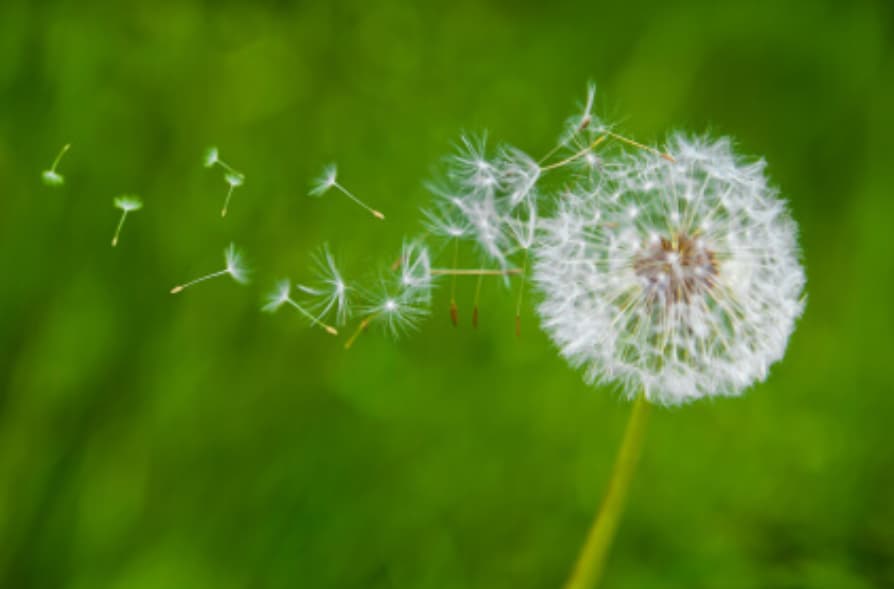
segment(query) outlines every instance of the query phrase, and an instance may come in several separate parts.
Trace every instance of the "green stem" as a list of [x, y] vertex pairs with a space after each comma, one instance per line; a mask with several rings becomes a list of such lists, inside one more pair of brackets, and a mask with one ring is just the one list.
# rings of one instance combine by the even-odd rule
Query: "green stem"
[[618, 526], [633, 475], [641, 452], [647, 420], [649, 404], [644, 395], [640, 394], [635, 401], [613, 469], [607, 492], [589, 532], [572, 574], [564, 589], [591, 589], [597, 586], [602, 576], [611, 544]]

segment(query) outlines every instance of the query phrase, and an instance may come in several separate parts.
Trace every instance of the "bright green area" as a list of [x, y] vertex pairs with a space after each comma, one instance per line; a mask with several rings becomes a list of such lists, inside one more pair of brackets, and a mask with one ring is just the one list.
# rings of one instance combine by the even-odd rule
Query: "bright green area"
[[[558, 588], [567, 576], [603, 491], [630, 407], [609, 390], [593, 390], [554, 352], [527, 304], [520, 339], [514, 338], [514, 295], [491, 280], [485, 285], [479, 330], [468, 324], [474, 280], [459, 282], [460, 329], [450, 327], [446, 289], [419, 333], [396, 342], [371, 331], [350, 351], [285, 308], [273, 317], [259, 312], [261, 294], [280, 276], [307, 279], [308, 252], [328, 240], [345, 262], [347, 276], [363, 276], [392, 261], [403, 235], [418, 231], [418, 207], [429, 202], [422, 182], [462, 130], [481, 130], [536, 154], [547, 151], [590, 78], [598, 83], [600, 110], [638, 140], [655, 141], [674, 128], [734, 135], [744, 153], [763, 154], [801, 227], [810, 300], [784, 361], [743, 397], [652, 412], [644, 455], [606, 572], [604, 588], [861, 588], [894, 586], [894, 348], [892, 333], [894, 178], [894, 8], [890, 2], [676, 2], [636, 0], [602, 3], [464, 1], [420, 4], [157, 1], [140, 3], [4, 0], [0, 5], [0, 557], [0, 586], [11, 588]], [[169, 296], [173, 285], [218, 268], [230, 239], [243, 246], [256, 267], [255, 282], [246, 288], [224, 278]], [[307, 199], [307, 183], [330, 159], [339, 162], [342, 181], [388, 215], [382, 223], [338, 196]], [[212, 144], [246, 176], [223, 221], [218, 214], [227, 190], [219, 172], [201, 168], [203, 149]], [[119, 215], [111, 200], [122, 193], [140, 194], [146, 207], [128, 215], [117, 249], [109, 246]], [[66, 141], [73, 145], [59, 166], [65, 186], [46, 188], [39, 177]]]

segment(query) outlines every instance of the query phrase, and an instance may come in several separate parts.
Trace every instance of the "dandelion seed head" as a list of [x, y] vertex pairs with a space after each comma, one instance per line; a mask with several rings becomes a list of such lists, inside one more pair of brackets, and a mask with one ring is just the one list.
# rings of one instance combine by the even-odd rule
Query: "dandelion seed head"
[[302, 301], [321, 321], [333, 314], [337, 325], [344, 325], [352, 314], [352, 289], [343, 278], [338, 268], [334, 257], [326, 243], [314, 255], [314, 265], [315, 277], [313, 282], [307, 285], [298, 285], [298, 289], [308, 296]]
[[54, 170], [44, 170], [41, 176], [43, 181], [47, 186], [56, 187], [63, 185], [65, 181], [64, 176], [60, 174]]
[[250, 278], [250, 271], [244, 261], [244, 257], [241, 251], [232, 243], [225, 249], [225, 258], [226, 266], [225, 271], [237, 282], [244, 284], [249, 282]]
[[584, 368], [588, 382], [615, 383], [630, 398], [643, 391], [650, 401], [675, 405], [708, 396], [741, 394], [751, 384], [764, 380], [771, 365], [783, 357], [789, 336], [803, 309], [804, 272], [799, 262], [797, 228], [774, 189], [767, 185], [763, 162], [746, 162], [734, 154], [728, 139], [690, 138], [677, 134], [667, 148], [676, 161], [672, 163], [645, 150], [630, 155], [599, 178], [585, 181], [571, 198], [562, 200], [554, 216], [541, 224], [541, 232], [534, 248], [536, 259], [534, 278], [544, 297], [539, 309], [544, 328], [573, 366]]
[[207, 168], [211, 168], [219, 162], [219, 151], [217, 147], [212, 146], [206, 149], [203, 158], [203, 165]]
[[262, 308], [263, 311], [272, 313], [279, 309], [279, 308], [290, 300], [291, 286], [289, 279], [284, 279], [279, 281], [271, 291], [265, 296], [265, 304]]
[[242, 186], [244, 184], [245, 178], [244, 174], [233, 172], [227, 172], [224, 177], [226, 183], [233, 188]]
[[389, 334], [396, 338], [410, 331], [417, 329], [419, 324], [430, 312], [430, 303], [419, 297], [419, 292], [414, 289], [405, 289], [398, 285], [394, 285], [385, 279], [381, 279], [379, 289], [365, 294], [366, 304], [361, 311], [373, 322], [382, 325]]
[[311, 188], [308, 195], [315, 196], [321, 196], [337, 184], [337, 166], [334, 162], [327, 165], [319, 176], [312, 181]]
[[115, 198], [113, 201], [115, 207], [125, 212], [138, 211], [143, 207], [143, 202], [137, 195], [123, 195]]
[[425, 220], [424, 225], [428, 233], [435, 236], [461, 239], [469, 235], [471, 228], [468, 222], [452, 200], [450, 206], [442, 206], [435, 209], [427, 209], [422, 211]]
[[521, 150], [510, 146], [503, 146], [500, 151], [497, 163], [497, 169], [499, 173], [501, 191], [506, 192], [505, 196], [508, 200], [509, 209], [512, 209], [524, 202], [529, 203], [536, 202], [537, 195], [535, 188], [541, 173], [541, 169], [538, 163]]
[[423, 300], [430, 299], [433, 283], [429, 251], [420, 241], [405, 240], [402, 246], [400, 272], [400, 283], [403, 289], [413, 297]]

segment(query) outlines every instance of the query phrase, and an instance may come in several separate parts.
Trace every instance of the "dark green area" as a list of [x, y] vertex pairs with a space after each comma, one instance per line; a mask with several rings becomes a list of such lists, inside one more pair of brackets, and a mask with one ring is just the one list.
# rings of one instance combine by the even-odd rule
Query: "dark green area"
[[[630, 406], [611, 391], [592, 389], [554, 353], [528, 305], [515, 339], [513, 294], [488, 282], [477, 332], [468, 323], [474, 282], [460, 281], [461, 329], [450, 327], [444, 290], [421, 332], [397, 342], [370, 332], [350, 351], [287, 311], [271, 317], [258, 311], [261, 294], [278, 276], [307, 279], [307, 253], [325, 240], [342, 256], [349, 276], [363, 275], [392, 260], [404, 234], [418, 231], [418, 207], [429, 202], [422, 182], [462, 130], [480, 130], [534, 153], [547, 152], [590, 78], [599, 84], [599, 110], [635, 138], [654, 142], [676, 128], [735, 135], [743, 152], [765, 156], [801, 227], [810, 300], [784, 361], [743, 397], [653, 411], [645, 452], [603, 585], [607, 588], [861, 588], [894, 586], [894, 347], [891, 333], [894, 87], [894, 8], [890, 2], [562, 2], [330, 3], [158, 1], [141, 3], [5, 0], [0, 5], [0, 560], [0, 586], [11, 588], [559, 588], [569, 571], [604, 487]], [[244, 246], [257, 271], [249, 288], [222, 279], [171, 297], [169, 287], [217, 267], [230, 239]], [[330, 160], [339, 161], [343, 181], [387, 213], [382, 224], [340, 198], [308, 199], [307, 182]], [[202, 150], [212, 143], [247, 175], [224, 221], [217, 215], [226, 189], [218, 174], [201, 168]], [[111, 199], [124, 191], [142, 194], [146, 207], [127, 220], [118, 249], [108, 247], [117, 218]], [[38, 177], [66, 141], [74, 145], [60, 167], [66, 186], [47, 189]]]

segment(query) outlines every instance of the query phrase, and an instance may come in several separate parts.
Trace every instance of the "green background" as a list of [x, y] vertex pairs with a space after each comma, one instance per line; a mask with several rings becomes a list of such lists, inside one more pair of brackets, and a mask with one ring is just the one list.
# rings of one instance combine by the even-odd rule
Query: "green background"
[[[418, 207], [429, 203], [423, 182], [460, 132], [482, 130], [536, 154], [549, 150], [589, 79], [599, 84], [598, 110], [628, 134], [652, 143], [674, 128], [733, 135], [744, 153], [764, 155], [801, 228], [810, 300], [783, 362], [745, 396], [653, 411], [644, 455], [602, 586], [663, 588], [894, 587], [894, 457], [892, 427], [892, 130], [894, 123], [894, 6], [889, 2], [610, 2], [287, 3], [174, 0], [128, 4], [5, 0], [0, 5], [0, 575], [2, 588], [183, 587], [558, 588], [566, 578], [603, 491], [630, 406], [612, 391], [591, 389], [553, 350], [528, 304], [520, 340], [513, 333], [514, 294], [487, 282], [477, 332], [468, 323], [474, 282], [459, 283], [460, 329], [450, 327], [444, 289], [420, 332], [395, 342], [379, 333], [364, 334], [352, 351], [287, 311], [271, 316], [258, 312], [262, 294], [280, 275], [306, 281], [309, 252], [325, 240], [339, 253], [349, 277], [363, 277], [393, 259], [403, 235], [418, 231]], [[171, 297], [170, 286], [222, 266], [222, 249], [232, 239], [245, 248], [257, 272], [249, 288], [224, 278]], [[307, 199], [308, 182], [330, 159], [339, 162], [342, 181], [388, 215], [382, 224], [341, 198]], [[226, 189], [218, 172], [201, 168], [202, 150], [212, 144], [247, 176], [224, 221], [217, 215]], [[128, 218], [118, 249], [108, 247], [117, 217], [110, 200], [124, 191], [142, 194], [146, 208]], [[38, 177], [66, 141], [74, 145], [60, 166], [66, 186], [47, 189]]]

